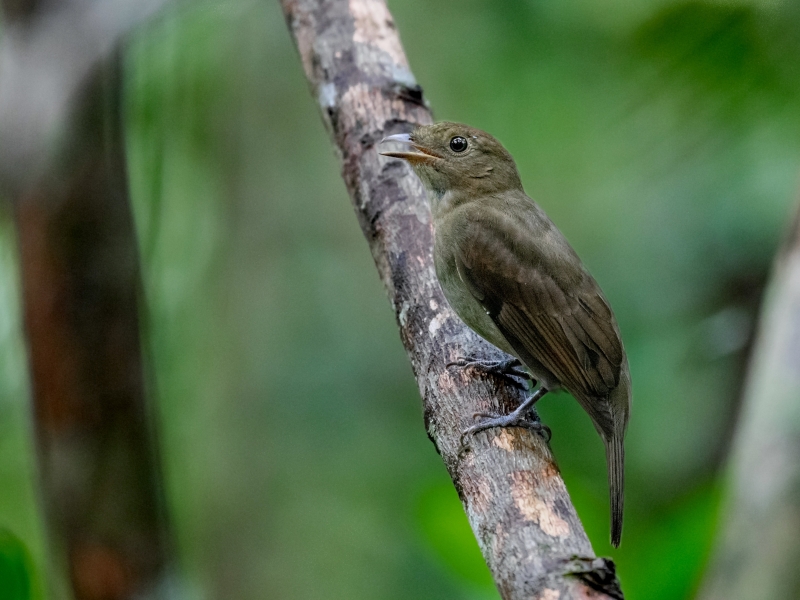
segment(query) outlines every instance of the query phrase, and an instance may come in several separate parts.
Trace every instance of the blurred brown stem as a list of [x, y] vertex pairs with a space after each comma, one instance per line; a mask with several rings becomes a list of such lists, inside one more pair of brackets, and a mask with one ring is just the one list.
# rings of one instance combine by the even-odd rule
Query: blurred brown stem
[[727, 501], [718, 547], [699, 598], [703, 600], [742, 600], [756, 598], [767, 600], [795, 600], [800, 597], [800, 419], [800, 209], [798, 209], [785, 245], [777, 257], [762, 310], [757, 338], [746, 381], [743, 406], [731, 453], [731, 469]]
[[[10, 185], [20, 253], [25, 323], [28, 345], [41, 485], [48, 531], [56, 562], [65, 564], [76, 600], [107, 600], [162, 597], [168, 557], [167, 533], [151, 419], [146, 405], [138, 310], [140, 279], [138, 253], [129, 199], [121, 114], [121, 59], [115, 53], [82, 80], [63, 126], [64, 142], [38, 178], [26, 185]], [[26, 17], [22, 2], [13, 2], [8, 16]]]
[[431, 114], [410, 71], [394, 22], [383, 0], [282, 0], [281, 4], [311, 87], [342, 163], [342, 173], [363, 230], [397, 316], [398, 325], [423, 398], [426, 429], [448, 469], [503, 599], [565, 600], [575, 598], [623, 598], [611, 560], [596, 558], [567, 492], [549, 448], [541, 436], [520, 429], [494, 430], [476, 437], [469, 452], [459, 454], [459, 433], [473, 423], [472, 416], [477, 411], [517, 406], [523, 393], [502, 381], [481, 377], [473, 372], [445, 367], [450, 361], [465, 355], [500, 358], [500, 352], [482, 341], [455, 316], [442, 295], [433, 270], [431, 218], [423, 187], [405, 164], [379, 155], [375, 146], [387, 134], [410, 131], [416, 123], [431, 123]]

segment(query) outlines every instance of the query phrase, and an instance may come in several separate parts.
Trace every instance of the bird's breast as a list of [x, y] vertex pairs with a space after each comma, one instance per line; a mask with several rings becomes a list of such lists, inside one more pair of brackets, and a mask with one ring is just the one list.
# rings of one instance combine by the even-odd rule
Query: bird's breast
[[447, 230], [435, 229], [434, 259], [436, 274], [445, 297], [452, 308], [464, 323], [485, 339], [505, 352], [514, 356], [516, 354], [487, 312], [485, 308], [471, 293], [459, 276], [453, 251], [455, 247], [447, 237]]

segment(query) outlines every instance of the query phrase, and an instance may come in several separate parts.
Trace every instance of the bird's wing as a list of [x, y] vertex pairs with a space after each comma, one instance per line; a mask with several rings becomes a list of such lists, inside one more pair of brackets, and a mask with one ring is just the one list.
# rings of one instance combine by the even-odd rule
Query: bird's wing
[[496, 219], [478, 218], [468, 219], [455, 254], [458, 273], [470, 293], [480, 302], [521, 358], [532, 357], [555, 376], [565, 388], [574, 394], [591, 397], [605, 396], [618, 385], [623, 357], [623, 350], [611, 311], [595, 281], [585, 270], [566, 241], [554, 227], [546, 240], [535, 240], [523, 222], [496, 215]]

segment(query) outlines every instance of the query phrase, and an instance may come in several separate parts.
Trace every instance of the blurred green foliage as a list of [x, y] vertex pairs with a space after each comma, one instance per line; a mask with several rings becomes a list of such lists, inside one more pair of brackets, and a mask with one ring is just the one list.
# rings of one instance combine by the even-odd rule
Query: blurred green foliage
[[32, 566], [31, 559], [24, 544], [12, 533], [5, 529], [0, 529], [0, 599], [5, 600], [31, 600], [35, 597], [40, 598], [38, 594], [34, 595], [34, 591], [32, 583]]
[[6, 214], [0, 221], [0, 326], [0, 599], [16, 600], [42, 597], [39, 592], [45, 567], [42, 526], [35, 486], [35, 455], [30, 427], [24, 344], [21, 332], [17, 280], [17, 256], [14, 246], [14, 234]]
[[[185, 598], [445, 598], [498, 598], [446, 473], [424, 432], [419, 397], [369, 254], [354, 218], [328, 141], [276, 2], [229, 1], [186, 5], [139, 32], [128, 47], [126, 97], [131, 183], [144, 267], [147, 345], [153, 395], [157, 400], [168, 498], [178, 543]], [[607, 293], [620, 321], [634, 380], [634, 410], [628, 437], [626, 527], [621, 549], [608, 545], [606, 476], [601, 443], [580, 408], [564, 393], [541, 404], [565, 480], [597, 552], [616, 559], [627, 599], [669, 600], [691, 598], [712, 547], [720, 490], [719, 474], [729, 442], [760, 294], [796, 192], [800, 144], [800, 9], [787, 1], [554, 0], [389, 0], [414, 71], [438, 117], [463, 121], [494, 133], [516, 157], [525, 185], [573, 243]], [[0, 477], [0, 523], [29, 547], [39, 580], [47, 562], [37, 502], [18, 307], [13, 234], [5, 220], [0, 235]]]

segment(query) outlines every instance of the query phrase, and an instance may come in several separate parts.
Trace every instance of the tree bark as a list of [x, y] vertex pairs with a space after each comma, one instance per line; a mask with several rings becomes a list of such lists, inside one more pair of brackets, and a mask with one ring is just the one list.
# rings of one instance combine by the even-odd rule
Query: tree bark
[[730, 600], [759, 598], [765, 600], [794, 600], [800, 597], [800, 433], [800, 212], [799, 208], [784, 247], [778, 255], [763, 307], [755, 346], [744, 391], [744, 401], [731, 455], [729, 493], [718, 547], [704, 586], [699, 596], [703, 600]]
[[[27, 176], [0, 179], [12, 202], [20, 254], [24, 310], [41, 489], [52, 557], [56, 570], [66, 570], [75, 600], [120, 600], [164, 597], [169, 545], [152, 420], [146, 400], [138, 307], [140, 292], [139, 257], [129, 199], [122, 122], [122, 87], [121, 58], [117, 52], [77, 74], [79, 81], [61, 81], [70, 92], [63, 122], [53, 124], [66, 134], [61, 145], [49, 149], [46, 158], [5, 148], [3, 158], [11, 157]], [[7, 35], [21, 40], [36, 35], [32, 7], [37, 3], [16, 1], [9, 4], [13, 29]], [[35, 74], [18, 71], [27, 63], [8, 65], [22, 54], [3, 55], [5, 83], [12, 72], [22, 77], [48, 77], [48, 72]], [[48, 60], [70, 62], [66, 56], [40, 57], [40, 66]], [[25, 144], [26, 139], [4, 138], [4, 145]], [[19, 97], [15, 110], [25, 110], [24, 98]], [[43, 105], [31, 98], [30, 107], [33, 112]], [[15, 123], [3, 123], [3, 131], [14, 131]], [[6, 163], [0, 173], [16, 170]], [[58, 598], [64, 591], [56, 588], [51, 595]], [[34, 113], [26, 121], [37, 121]]]
[[596, 557], [571, 501], [546, 441], [539, 435], [518, 428], [492, 430], [476, 435], [468, 452], [460, 452], [460, 432], [472, 424], [474, 412], [492, 410], [508, 411], [522, 402], [522, 392], [504, 380], [445, 365], [459, 357], [508, 358], [471, 331], [457, 317], [445, 301], [433, 270], [431, 217], [423, 186], [402, 161], [379, 156], [376, 145], [385, 135], [411, 131], [416, 124], [431, 123], [431, 113], [410, 70], [394, 22], [383, 0], [280, 0], [313, 93], [342, 164], [342, 174], [377, 267], [396, 314], [398, 326], [423, 398], [425, 428], [451, 475], [481, 549], [503, 599], [562, 600], [584, 598], [623, 598], [612, 561]]

